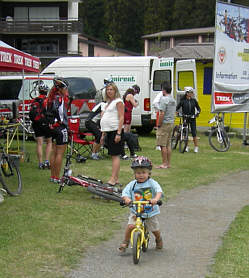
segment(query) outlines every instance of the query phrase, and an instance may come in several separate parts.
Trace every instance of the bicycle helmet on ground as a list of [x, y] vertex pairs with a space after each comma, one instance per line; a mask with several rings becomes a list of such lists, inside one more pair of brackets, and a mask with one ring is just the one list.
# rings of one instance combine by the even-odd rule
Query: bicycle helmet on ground
[[39, 93], [45, 95], [48, 93], [49, 89], [49, 87], [42, 81], [40, 81], [38, 89], [39, 89]]
[[137, 85], [133, 85], [132, 87], [136, 94], [139, 94], [140, 90], [140, 87]]
[[53, 81], [54, 85], [57, 89], [62, 88], [68, 88], [69, 85], [67, 80], [66, 80], [62, 78], [54, 78]]
[[140, 168], [146, 168], [150, 170], [152, 169], [152, 163], [147, 157], [141, 156], [139, 156], [133, 160], [131, 164], [131, 168], [133, 169]]

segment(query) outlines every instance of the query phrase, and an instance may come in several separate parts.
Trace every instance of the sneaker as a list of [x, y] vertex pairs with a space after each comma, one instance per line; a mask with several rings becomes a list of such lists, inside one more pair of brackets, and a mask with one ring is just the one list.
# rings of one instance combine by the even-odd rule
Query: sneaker
[[50, 169], [50, 165], [49, 161], [45, 161], [43, 164], [44, 169]]
[[189, 152], [190, 150], [188, 146], [187, 146], [185, 150], [185, 152]]
[[99, 160], [101, 158], [95, 153], [94, 152], [91, 156], [93, 160]]
[[129, 160], [129, 157], [126, 155], [125, 155], [120, 158], [123, 160]]
[[136, 154], [132, 155], [129, 157], [133, 159], [138, 157], [138, 155]]
[[194, 149], [194, 153], [198, 153], [198, 147], [195, 147]]
[[156, 146], [156, 150], [157, 150], [161, 151], [161, 147], [160, 146]]
[[41, 170], [45, 168], [44, 164], [43, 163], [39, 163], [38, 168], [39, 169]]
[[55, 177], [51, 177], [50, 180], [50, 182], [54, 183], [59, 184], [61, 183], [61, 179]]

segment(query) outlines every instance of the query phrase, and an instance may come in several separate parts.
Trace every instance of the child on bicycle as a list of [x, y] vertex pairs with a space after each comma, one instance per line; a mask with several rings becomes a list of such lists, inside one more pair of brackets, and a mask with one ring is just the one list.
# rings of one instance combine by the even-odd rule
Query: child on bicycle
[[[139, 156], [132, 161], [131, 167], [134, 171], [135, 179], [126, 185], [122, 192], [122, 197], [126, 205], [129, 205], [131, 201], [136, 200], [150, 200], [152, 206], [145, 207], [143, 212], [142, 217], [146, 219], [146, 224], [149, 230], [154, 234], [156, 242], [156, 249], [163, 249], [163, 243], [160, 231], [159, 223], [157, 215], [160, 213], [159, 207], [156, 202], [159, 201], [163, 194], [162, 188], [155, 180], [150, 177], [152, 168], [152, 163], [147, 157]], [[129, 245], [130, 238], [131, 232], [135, 227], [136, 217], [134, 213], [133, 208], [131, 208], [131, 212], [129, 216], [128, 223], [125, 232], [125, 237], [119, 248], [120, 252], [124, 252]]]

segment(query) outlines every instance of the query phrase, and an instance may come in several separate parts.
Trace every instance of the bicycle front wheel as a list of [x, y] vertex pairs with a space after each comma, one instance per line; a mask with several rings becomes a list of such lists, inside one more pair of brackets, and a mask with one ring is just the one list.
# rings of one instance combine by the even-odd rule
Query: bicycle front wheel
[[185, 152], [188, 144], [188, 128], [183, 128], [182, 133], [182, 138], [180, 138], [179, 149], [180, 152], [183, 153]]
[[141, 232], [137, 231], [136, 230], [133, 234], [133, 260], [134, 264], [138, 264], [138, 263], [140, 259], [142, 245], [141, 238], [142, 238], [141, 236]]
[[209, 143], [211, 147], [215, 150], [219, 152], [226, 152], [230, 147], [230, 140], [225, 130], [221, 129], [219, 132], [218, 128], [213, 128], [215, 129], [212, 129], [209, 135]]
[[173, 130], [171, 140], [171, 147], [172, 149], [176, 149], [179, 139], [179, 135], [178, 130], [179, 130], [179, 126], [176, 125]]
[[98, 187], [88, 186], [87, 189], [91, 193], [104, 198], [105, 199], [115, 201], [120, 203], [122, 201], [121, 194], [121, 193], [111, 191], [103, 187]]
[[22, 190], [22, 184], [21, 175], [19, 170], [15, 163], [10, 157], [3, 155], [0, 164], [1, 162], [0, 168], [1, 166], [0, 175], [0, 180], [3, 185], [3, 187], [7, 192], [8, 194], [12, 196], [16, 196], [20, 194]]

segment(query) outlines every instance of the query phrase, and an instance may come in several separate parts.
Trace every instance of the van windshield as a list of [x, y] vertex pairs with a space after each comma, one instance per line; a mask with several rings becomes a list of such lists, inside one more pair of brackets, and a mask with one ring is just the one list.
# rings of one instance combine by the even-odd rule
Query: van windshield
[[19, 92], [22, 86], [22, 80], [0, 80], [0, 100], [17, 100], [18, 98]]
[[96, 94], [96, 89], [92, 79], [88, 78], [75, 77], [72, 77], [68, 78], [64, 78], [68, 81], [69, 85], [69, 93], [70, 95], [75, 97], [75, 99], [94, 99]]
[[[21, 100], [23, 99], [23, 95], [24, 93], [24, 98], [25, 100], [30, 99], [30, 93], [34, 88], [38, 79], [23, 79], [25, 80], [19, 79], [0, 79], [0, 100]], [[53, 85], [53, 81], [51, 80], [43, 80], [43, 81], [50, 89]], [[24, 85], [22, 91], [22, 84]]]

